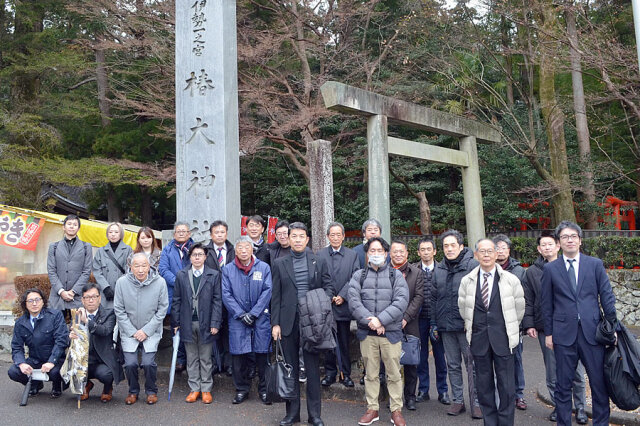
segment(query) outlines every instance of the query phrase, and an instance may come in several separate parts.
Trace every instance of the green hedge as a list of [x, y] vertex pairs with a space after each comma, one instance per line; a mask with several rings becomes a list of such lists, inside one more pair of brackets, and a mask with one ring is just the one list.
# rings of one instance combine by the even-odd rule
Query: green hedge
[[[602, 236], [584, 239], [583, 238], [581, 251], [585, 253], [599, 258], [603, 260], [605, 267], [610, 268], [640, 268], [640, 237]], [[536, 244], [536, 238], [522, 237], [511, 237], [512, 245], [511, 255], [525, 265], [530, 265], [534, 262], [538, 255]], [[411, 239], [407, 242], [410, 253], [409, 262], [416, 262], [420, 259], [417, 254], [417, 245], [418, 239]], [[440, 242], [438, 241], [438, 251], [436, 257], [438, 261], [442, 259], [442, 252]], [[359, 244], [359, 242], [350, 241], [345, 243], [346, 246], [353, 247]]]

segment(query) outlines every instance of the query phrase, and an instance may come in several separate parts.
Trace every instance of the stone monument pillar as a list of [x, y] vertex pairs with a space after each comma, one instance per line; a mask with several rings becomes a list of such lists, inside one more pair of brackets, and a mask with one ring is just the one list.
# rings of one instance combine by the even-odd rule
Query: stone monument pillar
[[213, 220], [222, 219], [229, 224], [229, 238], [232, 242], [240, 233], [240, 187], [237, 78], [236, 1], [231, 0], [218, 1], [206, 0], [180, 1], [176, 2], [175, 31], [176, 155], [176, 197], [177, 219], [189, 223], [194, 241], [203, 241], [209, 238], [208, 227]]
[[310, 177], [309, 182], [311, 205], [311, 220], [312, 246], [313, 251], [317, 253], [322, 248], [326, 246], [328, 242], [326, 235], [326, 230], [328, 226], [334, 219], [333, 173], [332, 167], [331, 142], [324, 140], [316, 140], [307, 143], [307, 151]]

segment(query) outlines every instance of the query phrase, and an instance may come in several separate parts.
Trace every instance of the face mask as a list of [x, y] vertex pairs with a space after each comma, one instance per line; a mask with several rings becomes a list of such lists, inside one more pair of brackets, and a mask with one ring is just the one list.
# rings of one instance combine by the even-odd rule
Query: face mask
[[384, 255], [370, 255], [369, 258], [369, 262], [373, 265], [378, 267], [384, 265], [385, 261], [386, 260]]

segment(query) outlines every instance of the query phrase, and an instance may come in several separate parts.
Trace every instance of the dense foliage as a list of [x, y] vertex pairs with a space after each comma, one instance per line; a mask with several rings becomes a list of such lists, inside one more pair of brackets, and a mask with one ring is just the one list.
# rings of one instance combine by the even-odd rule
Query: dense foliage
[[[487, 231], [517, 229], [520, 218], [541, 214], [555, 221], [576, 217], [588, 222], [590, 213], [603, 214], [599, 204], [608, 195], [637, 202], [640, 194], [640, 150], [636, 142], [640, 112], [640, 91], [630, 4], [617, 2], [491, 1], [476, 10], [461, 1], [453, 9], [435, 0], [342, 0], [286, 2], [277, 0], [237, 0], [240, 116], [242, 211], [310, 222], [306, 142], [325, 138], [333, 143], [335, 218], [356, 231], [367, 215], [366, 123], [362, 118], [334, 113], [325, 109], [318, 89], [325, 81], [334, 80], [496, 125], [502, 133], [503, 144], [478, 146]], [[0, 202], [24, 207], [52, 209], [53, 204], [42, 184], [63, 194], [67, 187], [82, 188], [82, 201], [94, 217], [166, 228], [175, 220], [173, 0], [109, 0], [0, 0]], [[416, 234], [420, 228], [417, 193], [424, 193], [430, 209], [431, 231], [465, 227], [460, 171], [456, 168], [392, 157], [391, 201], [393, 234]], [[391, 126], [389, 135], [456, 149], [456, 138]], [[585, 155], [584, 127], [576, 122], [576, 92], [572, 70], [582, 75], [588, 138]], [[534, 212], [521, 209], [518, 203], [536, 203], [549, 200], [552, 208]], [[576, 23], [579, 46], [575, 46], [568, 24], [572, 16]], [[571, 65], [570, 55], [578, 51], [580, 70]]]

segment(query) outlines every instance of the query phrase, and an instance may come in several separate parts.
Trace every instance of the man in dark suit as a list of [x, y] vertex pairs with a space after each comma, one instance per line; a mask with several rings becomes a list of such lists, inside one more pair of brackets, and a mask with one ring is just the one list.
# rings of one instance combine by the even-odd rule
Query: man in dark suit
[[595, 341], [596, 329], [600, 319], [600, 306], [608, 321], [616, 320], [615, 299], [608, 277], [601, 260], [580, 253], [582, 230], [577, 224], [563, 220], [556, 229], [556, 235], [559, 239], [563, 255], [544, 267], [542, 278], [542, 308], [546, 338], [545, 345], [555, 352], [557, 377], [555, 397], [558, 425], [571, 425], [571, 391], [578, 358], [584, 363], [589, 379], [593, 404], [593, 425], [608, 425], [610, 412], [608, 395], [604, 380], [604, 347]]
[[[209, 268], [218, 271], [222, 277], [222, 267], [234, 261], [235, 257], [235, 252], [233, 244], [227, 239], [228, 231], [228, 224], [222, 220], [215, 220], [210, 226], [210, 233], [211, 241], [205, 247], [207, 250], [207, 257], [205, 261], [205, 266]], [[213, 359], [213, 374], [224, 371], [228, 376], [232, 376], [232, 360], [229, 348], [229, 325], [227, 319], [227, 311], [223, 304], [222, 309], [222, 322], [218, 335], [218, 339], [214, 340], [212, 353]]]
[[270, 264], [270, 257], [267, 243], [266, 242], [263, 237], [264, 229], [265, 231], [266, 222], [259, 214], [248, 217], [246, 227], [248, 236], [252, 239], [254, 247], [254, 255], [263, 262]]
[[[474, 361], [476, 372], [476, 389], [485, 425], [510, 426], [514, 425], [515, 397], [514, 352], [520, 341], [520, 322], [524, 315], [525, 307], [524, 292], [519, 279], [513, 274], [504, 270], [496, 264], [497, 254], [495, 242], [485, 238], [477, 242], [475, 248], [475, 257], [481, 264], [462, 278], [459, 289], [458, 306], [465, 325], [466, 336]], [[497, 407], [495, 393], [496, 383], [500, 402]]]
[[[330, 299], [334, 296], [334, 291], [329, 270], [325, 261], [312, 253], [305, 250], [309, 240], [306, 226], [299, 222], [294, 222], [289, 227], [289, 236], [291, 248], [291, 255], [276, 260], [272, 266], [272, 275], [273, 285], [271, 306], [272, 312], [271, 320], [272, 326], [272, 335], [274, 339], [282, 339], [282, 346], [286, 361], [291, 364], [295, 375], [299, 370], [298, 352], [301, 344], [298, 308], [298, 300], [305, 297], [307, 291], [323, 288]], [[307, 373], [306, 393], [307, 397], [308, 423], [317, 426], [324, 426], [321, 416], [321, 396], [319, 362], [319, 355], [304, 350], [303, 355]], [[280, 423], [281, 426], [291, 425], [300, 421], [300, 402], [298, 377], [296, 377], [297, 399], [286, 400], [286, 414]]]
[[191, 247], [189, 254], [191, 266], [178, 272], [176, 278], [171, 315], [171, 324], [175, 334], [180, 329], [180, 340], [185, 343], [187, 359], [187, 369], [190, 392], [186, 398], [186, 402], [193, 404], [202, 393], [202, 402], [209, 405], [212, 401], [212, 349], [214, 341], [217, 337], [222, 319], [222, 304], [221, 273], [205, 266], [205, 260], [207, 256], [207, 250], [201, 243], [196, 243]]
[[[113, 310], [101, 306], [101, 297], [99, 285], [93, 283], [86, 283], [82, 290], [82, 301], [83, 307], [79, 309], [80, 321], [86, 324], [89, 334], [89, 341], [88, 380], [80, 400], [87, 400], [94, 385], [91, 379], [98, 379], [103, 385], [101, 400], [104, 404], [112, 400], [113, 383], [117, 384], [124, 378], [124, 371], [119, 362], [113, 343], [113, 335], [116, 322], [115, 314]], [[78, 337], [72, 330], [69, 334], [70, 340]]]
[[340, 382], [347, 387], [354, 387], [351, 377], [351, 362], [349, 354], [350, 331], [351, 315], [349, 309], [347, 297], [348, 291], [348, 284], [354, 272], [359, 269], [359, 262], [356, 252], [342, 245], [345, 235], [343, 224], [336, 222], [331, 222], [326, 230], [330, 245], [320, 251], [318, 257], [323, 258], [328, 265], [336, 295], [332, 298], [333, 308], [333, 313], [337, 328], [337, 354], [329, 350], [325, 355], [325, 376], [321, 382], [322, 386], [329, 386], [336, 381], [337, 375], [341, 372]]

